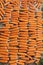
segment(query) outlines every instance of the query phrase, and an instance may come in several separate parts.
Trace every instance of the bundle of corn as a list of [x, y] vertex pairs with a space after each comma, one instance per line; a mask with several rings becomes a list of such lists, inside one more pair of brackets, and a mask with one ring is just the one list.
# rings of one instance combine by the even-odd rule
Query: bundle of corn
[[19, 14], [19, 43], [18, 41], [19, 45], [19, 50], [18, 55], [19, 53], [18, 59], [19, 57], [18, 61], [18, 65], [21, 64], [19, 65], [24, 65], [24, 64], [29, 58], [27, 56], [27, 49], [28, 45], [27, 47], [28, 35], [28, 31], [27, 27], [28, 19], [28, 13], [27, 4], [27, 0], [23, 1], [25, 0], [21, 0], [20, 6], [21, 4]]
[[42, 51], [43, 51], [42, 44], [43, 44], [42, 41], [42, 16], [41, 5], [42, 1], [40, 0], [0, 0], [0, 62], [4, 63], [8, 63], [7, 62], [11, 65], [23, 65], [32, 63], [36, 62], [34, 63], [38, 63], [40, 59]]
[[8, 27], [9, 29], [8, 18], [9, 18], [7, 14], [7, 11], [6, 13], [6, 17], [5, 14], [4, 8], [5, 10], [4, 5], [4, 1], [2, 0], [0, 2], [0, 62], [5, 63], [3, 62], [7, 63], [9, 59], [8, 56], [8, 42], [9, 32]]

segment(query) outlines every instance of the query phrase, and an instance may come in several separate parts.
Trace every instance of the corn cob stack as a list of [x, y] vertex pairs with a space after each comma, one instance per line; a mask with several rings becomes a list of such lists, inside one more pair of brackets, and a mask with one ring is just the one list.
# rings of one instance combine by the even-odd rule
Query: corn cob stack
[[35, 57], [36, 45], [36, 22], [35, 13], [34, 0], [33, 1], [31, 0], [29, 1], [28, 2], [28, 16], [29, 14], [28, 18], [29, 16], [28, 21], [29, 25], [28, 28], [29, 40], [28, 38], [29, 42], [28, 47], [28, 52], [27, 53], [30, 58], [29, 57], [28, 65], [30, 63], [34, 63], [35, 61]]
[[[36, 63], [38, 63], [40, 59], [43, 48], [42, 50], [42, 15], [41, 6], [42, 0], [38, 0], [37, 2], [36, 9], [36, 16], [37, 28], [36, 26], [37, 30], [37, 34], [36, 32], [37, 37], [36, 42], [37, 46], [36, 49], [36, 53], [35, 58], [36, 56]], [[41, 43], [41, 44], [40, 45], [40, 43]]]
[[18, 34], [19, 30], [18, 29], [18, 23], [19, 11], [19, 0], [13, 0], [15, 1], [11, 1], [11, 3], [13, 7], [13, 9], [11, 13], [11, 18], [9, 31], [10, 31], [9, 38], [10, 42], [9, 40], [9, 64], [12, 65], [16, 65], [18, 61]]
[[8, 20], [6, 20], [10, 18], [8, 16], [7, 18], [7, 14], [6, 16], [7, 12], [5, 13], [4, 9], [5, 11], [4, 5], [4, 1], [2, 0], [0, 0], [0, 5], [1, 3], [0, 10], [0, 62], [5, 63], [7, 63], [9, 59], [8, 56], [8, 51], [9, 53], [8, 48], [8, 44], [9, 46], [8, 42], [9, 32], [8, 28], [9, 28]]
[[28, 36], [28, 31], [27, 27], [28, 19], [28, 13], [27, 4], [27, 0], [23, 1], [25, 0], [21, 0], [20, 7], [19, 20], [19, 43], [18, 41], [19, 45], [19, 52], [18, 55], [19, 55], [18, 59], [19, 57], [18, 61], [18, 65], [24, 65], [29, 58], [27, 56], [27, 48]]
[[42, 13], [43, 12], [39, 11], [36, 13], [37, 15], [36, 14], [37, 18], [37, 41], [36, 54], [36, 62], [37, 62], [40, 60], [42, 49], [43, 51], [42, 47], [42, 43], [43, 45], [42, 40], [42, 18], [41, 20]]

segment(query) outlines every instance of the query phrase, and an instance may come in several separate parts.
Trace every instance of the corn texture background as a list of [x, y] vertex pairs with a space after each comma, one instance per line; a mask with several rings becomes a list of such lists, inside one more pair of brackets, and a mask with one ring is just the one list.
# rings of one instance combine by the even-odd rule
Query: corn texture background
[[29, 65], [31, 63], [38, 63], [40, 59], [43, 49], [43, 18], [42, 20], [43, 16], [42, 15], [43, 13], [41, 9], [43, 5], [42, 6], [42, 2], [43, 0], [0, 0], [0, 63], [8, 63], [8, 65], [26, 65], [24, 64]]

